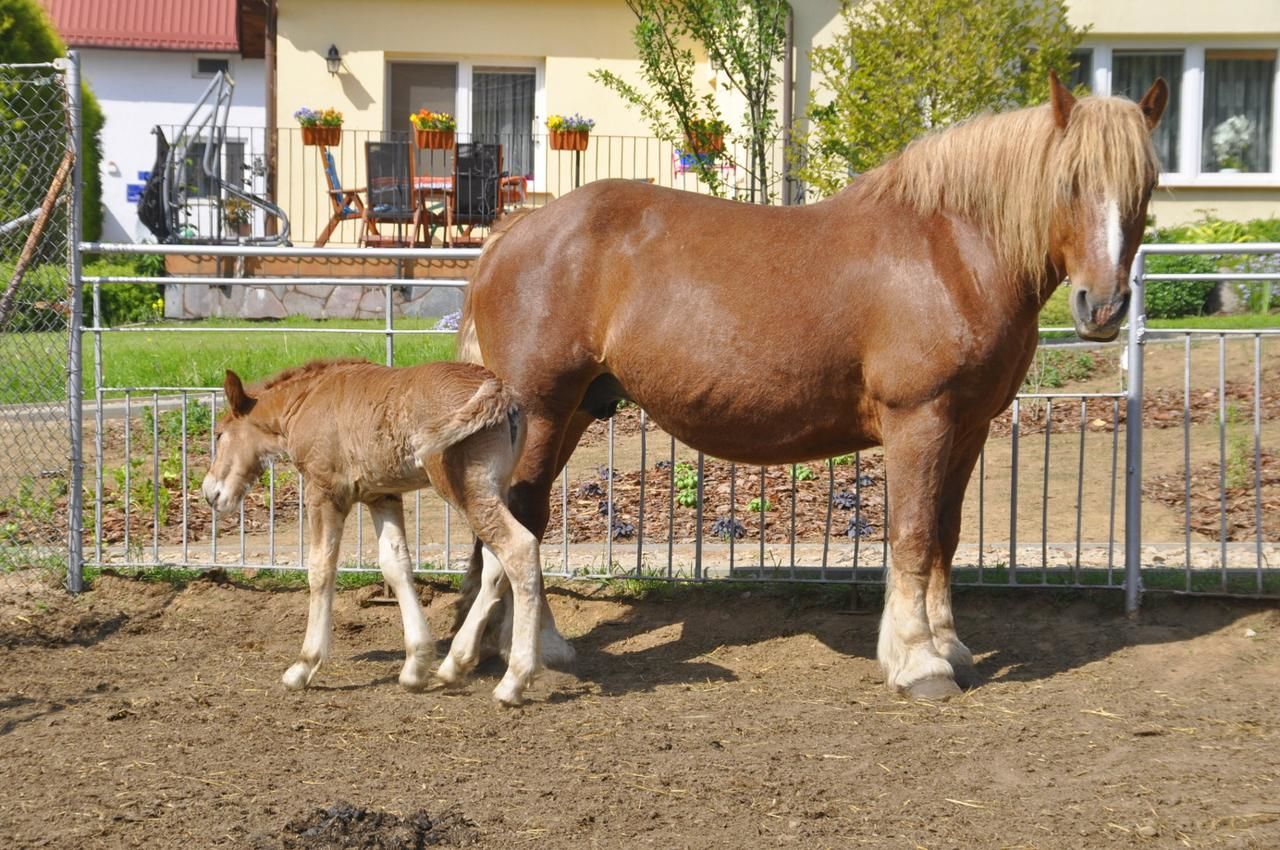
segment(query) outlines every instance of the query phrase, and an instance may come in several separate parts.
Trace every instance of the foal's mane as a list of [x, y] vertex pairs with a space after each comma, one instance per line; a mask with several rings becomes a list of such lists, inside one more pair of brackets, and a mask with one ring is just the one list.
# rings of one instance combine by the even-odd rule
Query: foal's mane
[[303, 365], [286, 369], [260, 383], [254, 389], [259, 392], [279, 388], [283, 385], [314, 377], [320, 373], [328, 371], [336, 367], [355, 365], [363, 365], [371, 363], [367, 359], [359, 358], [338, 358], [313, 360]]
[[1074, 103], [1065, 132], [1057, 127], [1051, 106], [1045, 105], [999, 114], [984, 114], [916, 140], [894, 158], [856, 180], [849, 190], [875, 199], [900, 202], [923, 214], [952, 212], [976, 222], [990, 236], [1000, 254], [1022, 280], [1038, 284], [1045, 275], [1052, 216], [1076, 194], [1115, 198], [1126, 217], [1138, 209], [1145, 189], [1158, 173], [1158, 160], [1140, 108], [1128, 99], [1085, 96]]

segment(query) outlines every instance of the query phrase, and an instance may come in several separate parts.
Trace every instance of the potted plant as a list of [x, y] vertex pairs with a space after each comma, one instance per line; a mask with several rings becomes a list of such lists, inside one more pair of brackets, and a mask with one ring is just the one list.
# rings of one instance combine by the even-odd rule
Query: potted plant
[[546, 122], [546, 126], [549, 132], [551, 150], [585, 151], [588, 146], [590, 132], [594, 126], [594, 120], [586, 118], [576, 113], [570, 116], [554, 115], [549, 116]]
[[448, 113], [431, 111], [425, 108], [408, 116], [415, 131], [416, 146], [421, 149], [450, 149], [454, 147], [456, 124], [455, 118]]
[[724, 149], [724, 137], [729, 128], [726, 122], [719, 119], [711, 119], [695, 118], [690, 120], [685, 130], [684, 141], [687, 152], [700, 155], [721, 153]]
[[232, 197], [225, 200], [222, 205], [222, 216], [225, 223], [237, 236], [252, 236], [252, 208], [248, 201], [238, 198]]
[[1245, 167], [1244, 157], [1250, 148], [1255, 128], [1254, 122], [1246, 115], [1233, 115], [1217, 125], [1213, 131], [1211, 139], [1212, 147], [1221, 173], [1236, 173]]
[[343, 115], [332, 107], [321, 110], [314, 110], [304, 106], [295, 112], [294, 116], [301, 126], [303, 145], [336, 146], [340, 144]]

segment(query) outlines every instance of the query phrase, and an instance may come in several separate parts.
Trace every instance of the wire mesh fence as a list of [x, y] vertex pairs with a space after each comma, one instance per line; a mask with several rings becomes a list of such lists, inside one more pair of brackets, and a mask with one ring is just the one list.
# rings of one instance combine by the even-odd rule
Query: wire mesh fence
[[74, 169], [68, 63], [41, 65], [0, 65], [0, 594], [10, 596], [62, 579], [67, 561], [69, 486], [67, 362], [73, 293], [69, 248]]

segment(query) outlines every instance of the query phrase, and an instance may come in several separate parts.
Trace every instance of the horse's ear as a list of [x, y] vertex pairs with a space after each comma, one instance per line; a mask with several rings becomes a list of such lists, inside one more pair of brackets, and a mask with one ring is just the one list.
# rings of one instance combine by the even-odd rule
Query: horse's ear
[[224, 381], [224, 391], [230, 412], [234, 418], [247, 415], [254, 407], [256, 400], [247, 394], [239, 377], [236, 373], [230, 370], [226, 370]]
[[1061, 84], [1056, 72], [1050, 69], [1049, 76], [1050, 95], [1055, 123], [1061, 129], [1066, 129], [1070, 115], [1076, 103], [1076, 99], [1066, 87]]
[[1148, 130], [1154, 130], [1158, 124], [1166, 108], [1169, 96], [1169, 86], [1162, 77], [1158, 77], [1151, 86], [1139, 103], [1145, 119]]

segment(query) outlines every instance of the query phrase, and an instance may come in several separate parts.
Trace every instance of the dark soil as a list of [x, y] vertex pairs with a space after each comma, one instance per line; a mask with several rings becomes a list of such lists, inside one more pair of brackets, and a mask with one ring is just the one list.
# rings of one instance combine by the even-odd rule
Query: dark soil
[[[278, 678], [299, 651], [306, 595], [199, 580], [182, 588], [106, 576], [81, 598], [51, 597], [0, 622], [0, 836], [8, 849], [391, 847], [430, 837], [482, 847], [835, 848], [1280, 848], [1280, 663], [1280, 611], [1246, 603], [1149, 595], [1140, 621], [1127, 620], [1116, 592], [1095, 596], [991, 589], [956, 593], [957, 628], [977, 657], [980, 686], [947, 704], [909, 703], [885, 688], [875, 661], [877, 600], [862, 598], [851, 612], [847, 588], [770, 592], [731, 586], [680, 588], [636, 601], [582, 583], [551, 591], [552, 608], [579, 655], [573, 673], [543, 673], [522, 710], [500, 709], [489, 698], [502, 667], [488, 662], [461, 691], [408, 693], [396, 684], [403, 643], [396, 606], [360, 606], [358, 593], [338, 593], [333, 657], [305, 693], [285, 692]], [[435, 636], [448, 635], [453, 595], [438, 588], [427, 611]]]

